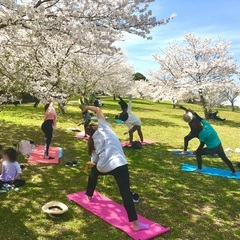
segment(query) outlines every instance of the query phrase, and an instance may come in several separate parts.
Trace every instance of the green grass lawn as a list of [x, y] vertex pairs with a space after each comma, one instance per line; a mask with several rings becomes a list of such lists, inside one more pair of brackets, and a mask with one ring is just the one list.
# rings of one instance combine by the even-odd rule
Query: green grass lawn
[[[182, 148], [183, 144], [183, 138], [189, 131], [187, 124], [183, 122], [181, 117], [183, 110], [173, 109], [171, 105], [166, 103], [154, 103], [147, 101], [135, 100], [133, 106], [133, 110], [142, 120], [145, 139], [156, 141], [156, 145], [146, 146], [141, 150], [125, 150], [129, 165], [132, 189], [140, 194], [141, 202], [136, 205], [138, 213], [165, 226], [171, 227], [171, 231], [158, 239], [191, 240], [231, 240], [240, 239], [240, 181], [182, 172], [181, 167], [182, 163], [196, 164], [194, 158], [175, 157], [167, 149]], [[64, 157], [57, 166], [35, 165], [27, 165], [22, 177], [28, 183], [17, 192], [0, 193], [0, 239], [21, 240], [59, 239], [80, 240], [84, 239], [91, 240], [122, 240], [129, 239], [126, 235], [68, 200], [66, 194], [84, 190], [86, 186], [87, 176], [85, 172], [85, 163], [90, 160], [86, 150], [86, 142], [72, 138], [75, 133], [67, 132], [66, 128], [74, 126], [81, 121], [81, 115], [79, 111], [77, 101], [70, 101], [66, 116], [58, 116], [58, 125], [52, 145], [61, 146], [64, 150]], [[13, 140], [32, 139], [38, 144], [43, 144], [43, 134], [40, 129], [43, 117], [43, 105], [36, 109], [29, 105], [20, 105], [16, 107], [10, 106], [0, 113], [1, 128], [0, 143], [10, 147]], [[230, 147], [234, 149], [240, 146], [239, 136], [240, 114], [221, 109], [220, 114], [228, 119], [227, 123], [217, 122], [212, 122], [221, 137], [224, 148]], [[109, 98], [102, 98], [105, 106], [103, 110], [121, 140], [128, 140], [124, 133], [127, 126], [113, 123], [114, 116], [119, 112], [119, 106]], [[52, 200], [58, 200], [68, 205], [70, 211], [59, 219], [53, 219], [44, 214], [41, 210], [42, 204]], [[105, 185], [100, 179], [96, 190], [121, 204], [121, 199], [114, 178], [108, 177]], [[228, 168], [220, 159], [204, 157], [203, 165], [224, 168]], [[75, 159], [79, 160], [79, 166], [75, 168], [64, 167], [66, 162]], [[239, 160], [240, 154], [232, 153], [230, 158], [233, 162]], [[198, 140], [193, 140], [188, 148], [195, 149], [198, 145]], [[194, 109], [202, 114], [201, 108], [193, 104]], [[26, 163], [25, 159], [19, 156], [19, 162]]]

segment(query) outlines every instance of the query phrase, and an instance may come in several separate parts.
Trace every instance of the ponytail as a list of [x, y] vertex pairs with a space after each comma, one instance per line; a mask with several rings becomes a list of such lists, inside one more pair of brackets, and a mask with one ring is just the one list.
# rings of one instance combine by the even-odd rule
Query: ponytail
[[98, 126], [99, 125], [93, 124], [91, 124], [87, 126], [85, 130], [85, 134], [89, 135], [88, 144], [88, 152], [91, 157], [92, 155], [92, 154], [95, 150], [94, 142], [92, 137], [96, 130], [97, 130]]
[[95, 150], [93, 138], [90, 136], [88, 140], [88, 152], [91, 157], [92, 155], [92, 154], [94, 151]]

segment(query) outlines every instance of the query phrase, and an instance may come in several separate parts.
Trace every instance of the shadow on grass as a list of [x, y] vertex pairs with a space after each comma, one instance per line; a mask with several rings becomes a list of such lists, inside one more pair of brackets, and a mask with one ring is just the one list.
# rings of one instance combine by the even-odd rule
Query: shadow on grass
[[[213, 240], [224, 239], [239, 239], [237, 222], [240, 205], [239, 196], [236, 191], [239, 187], [239, 181], [221, 178], [182, 172], [181, 167], [183, 162], [195, 164], [195, 158], [176, 157], [167, 150], [175, 147], [170, 144], [157, 143], [153, 145], [145, 146], [141, 151], [125, 150], [129, 165], [132, 190], [140, 194], [141, 200], [136, 206], [138, 213], [165, 226], [171, 227], [171, 232], [160, 237], [160, 239], [209, 239]], [[86, 152], [86, 142], [72, 138], [75, 134], [58, 128], [53, 140], [53, 144], [64, 148], [64, 156], [59, 165], [28, 165], [23, 173], [23, 177], [28, 183], [18, 191], [0, 195], [1, 207], [0, 218], [3, 226], [6, 221], [6, 231], [1, 232], [1, 239], [69, 239], [120, 240], [129, 239], [125, 234], [107, 224], [84, 209], [71, 202], [66, 198], [66, 194], [82, 191], [86, 188], [87, 175], [84, 171], [86, 162], [90, 160]], [[2, 133], [0, 140], [8, 145], [14, 140], [32, 139], [39, 144], [43, 144], [43, 134], [40, 129], [35, 126], [14, 124], [6, 122], [2, 127]], [[68, 205], [70, 211], [59, 219], [52, 219], [41, 212], [41, 208], [47, 201], [58, 200]], [[105, 185], [99, 178], [97, 190], [112, 199], [123, 204], [115, 181], [112, 177], [108, 177]], [[203, 165], [227, 168], [220, 159], [204, 158]], [[62, 163], [77, 158], [79, 165], [74, 168], [68, 168]], [[151, 124], [156, 125], [161, 124], [161, 120], [146, 119], [146, 125]], [[14, 222], [19, 222], [19, 227], [13, 226]], [[33, 113], [32, 118], [38, 114]], [[162, 124], [169, 126], [168, 122]], [[13, 222], [12, 219], [18, 220]]]
[[[135, 187], [134, 191], [138, 192], [141, 197], [141, 202], [138, 206], [138, 210], [145, 216], [156, 221], [172, 228], [170, 233], [161, 237], [165, 239], [172, 239], [171, 234], [175, 235], [177, 231], [180, 238], [184, 235], [184, 239], [194, 239], [197, 237], [200, 239], [217, 239], [216, 233], [207, 230], [208, 225], [218, 230], [218, 239], [229, 239], [235, 235], [224, 230], [219, 222], [215, 218], [217, 214], [219, 218], [222, 218], [231, 225], [232, 222], [235, 222], [238, 215], [236, 211], [237, 207], [230, 204], [223, 205], [228, 201], [232, 202], [235, 195], [229, 192], [229, 185], [236, 188], [239, 184], [239, 181], [207, 176], [191, 173], [181, 172], [181, 166], [184, 162], [196, 164], [195, 158], [178, 157], [171, 154], [167, 149], [174, 147], [157, 143], [156, 145], [146, 146], [143, 150], [139, 151], [130, 152], [126, 150], [125, 152], [130, 161], [130, 171], [132, 183]], [[222, 167], [227, 169], [227, 166], [219, 159], [204, 158], [203, 165]], [[198, 232], [196, 225], [206, 226], [206, 230], [202, 232]], [[171, 225], [170, 215], [178, 225]], [[240, 205], [236, 197], [235, 202], [239, 207]], [[180, 232], [185, 230], [184, 234]], [[221, 203], [219, 206], [216, 202]], [[140, 189], [136, 187], [140, 185]]]

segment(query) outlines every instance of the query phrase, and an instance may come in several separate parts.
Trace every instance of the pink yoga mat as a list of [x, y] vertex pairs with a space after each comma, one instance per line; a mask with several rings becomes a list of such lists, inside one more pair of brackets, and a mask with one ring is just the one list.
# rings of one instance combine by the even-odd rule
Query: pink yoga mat
[[52, 157], [54, 157], [54, 159], [50, 160], [42, 158], [44, 157], [44, 146], [36, 146], [35, 145], [34, 150], [31, 154], [28, 160], [28, 163], [33, 163], [50, 164], [58, 164], [59, 160], [59, 147], [50, 147], [49, 154]]
[[166, 228], [158, 224], [139, 215], [138, 216], [139, 221], [150, 225], [150, 229], [137, 232], [133, 232], [131, 225], [128, 221], [127, 214], [124, 207], [108, 198], [95, 191], [93, 198], [93, 202], [89, 202], [85, 197], [85, 191], [67, 195], [68, 198], [100, 218], [108, 223], [113, 226], [123, 231], [135, 240], [145, 240], [153, 238], [162, 234], [169, 231], [171, 228]]
[[89, 139], [89, 138], [88, 134], [86, 138], [85, 136], [85, 132], [83, 131], [81, 132], [76, 135], [75, 134], [75, 138], [82, 139]]
[[[142, 144], [143, 145], [148, 145], [155, 144], [155, 142], [149, 140], [145, 140]], [[121, 142], [122, 147], [131, 146], [129, 142]]]

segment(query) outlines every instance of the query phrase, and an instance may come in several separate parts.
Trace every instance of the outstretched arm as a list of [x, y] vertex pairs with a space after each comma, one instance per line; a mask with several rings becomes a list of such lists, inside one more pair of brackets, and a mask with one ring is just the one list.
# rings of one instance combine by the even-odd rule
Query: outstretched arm
[[178, 107], [183, 110], [187, 111], [188, 109], [183, 106], [179, 105]]
[[188, 109], [182, 106], [179, 106], [179, 108], [185, 110], [186, 112], [190, 112], [200, 121], [204, 120], [203, 119], [203, 118], [199, 116], [196, 112], [190, 109]]
[[105, 119], [104, 115], [99, 107], [91, 106], [86, 106], [83, 110], [82, 112], [84, 113], [89, 110], [96, 113], [97, 118], [105, 121]]
[[130, 95], [129, 98], [128, 108], [128, 112], [131, 112], [132, 110], [132, 95]]

